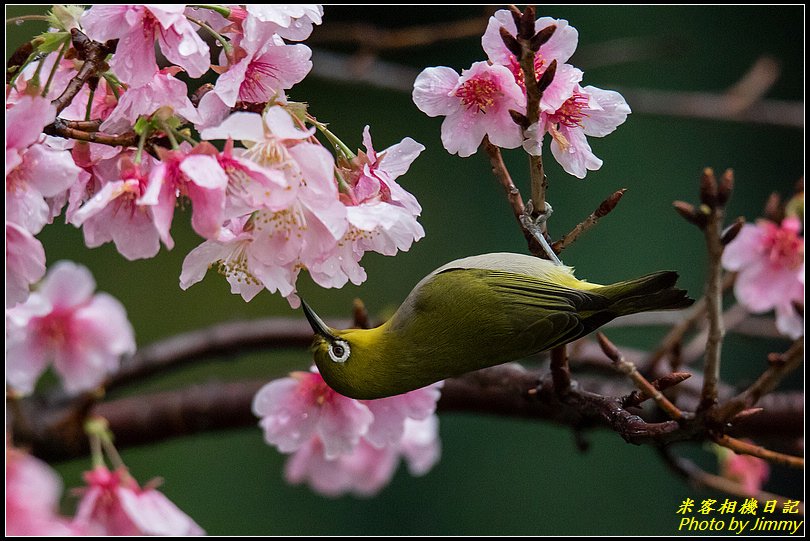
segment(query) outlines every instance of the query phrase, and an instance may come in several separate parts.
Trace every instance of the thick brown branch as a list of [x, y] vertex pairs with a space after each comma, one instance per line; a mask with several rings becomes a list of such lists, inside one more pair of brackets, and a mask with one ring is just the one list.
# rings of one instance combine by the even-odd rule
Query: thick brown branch
[[133, 132], [118, 135], [114, 134], [109, 134], [97, 131], [86, 131], [72, 126], [61, 118], [57, 118], [54, 122], [44, 127], [43, 132], [48, 135], [113, 146], [123, 146], [128, 147], [138, 145], [138, 135]]
[[564, 344], [551, 350], [550, 357], [550, 370], [554, 385], [555, 392], [559, 394], [563, 394], [569, 390], [571, 386], [571, 372], [570, 372], [567, 346]]
[[71, 33], [72, 42], [80, 57], [84, 62], [77, 74], [68, 84], [62, 94], [51, 102], [56, 108], [57, 115], [69, 105], [87, 81], [106, 68], [105, 60], [107, 55], [113, 51], [114, 44], [104, 44], [90, 40], [86, 35], [76, 28], [72, 28]]
[[[120, 370], [107, 381], [107, 389], [136, 381], [170, 367], [177, 367], [186, 363], [216, 356], [230, 356], [244, 353], [252, 350], [278, 348], [306, 348], [311, 344], [313, 335], [311, 327], [303, 318], [268, 318], [255, 320], [223, 323], [203, 329], [177, 335], [139, 349], [137, 353], [123, 362]], [[353, 324], [346, 319], [332, 322], [336, 328], [348, 328]]]

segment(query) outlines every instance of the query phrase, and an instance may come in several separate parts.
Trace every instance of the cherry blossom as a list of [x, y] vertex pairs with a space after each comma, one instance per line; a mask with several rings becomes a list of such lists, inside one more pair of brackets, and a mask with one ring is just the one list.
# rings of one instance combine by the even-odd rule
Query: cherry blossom
[[455, 70], [447, 67], [428, 68], [421, 72], [414, 83], [413, 100], [419, 109], [431, 117], [446, 116], [441, 129], [441, 136], [444, 147], [452, 154], [467, 157], [475, 153], [485, 134], [494, 145], [505, 148], [515, 148], [521, 145], [523, 140], [520, 128], [511, 118], [509, 109], [525, 113], [526, 97], [515, 81], [511, 71], [504, 66], [490, 65], [486, 62], [476, 62], [460, 76]]
[[210, 143], [204, 142], [192, 148], [184, 143], [179, 149], [169, 151], [158, 149], [160, 162], [150, 170], [148, 183], [139, 203], [145, 205], [150, 205], [155, 224], [167, 246], [171, 241], [166, 238], [172, 222], [178, 198], [188, 198], [192, 204], [192, 226], [197, 233], [205, 238], [216, 238], [224, 219], [225, 197], [228, 182], [228, 178], [217, 160], [218, 151]]
[[405, 460], [412, 475], [417, 476], [425, 475], [440, 458], [440, 448], [438, 440], [438, 418], [433, 415], [420, 421], [405, 419], [403, 438], [394, 444], [382, 447], [373, 446], [367, 439], [361, 439], [356, 447], [350, 452], [331, 459], [327, 458], [321, 440], [315, 435], [289, 458], [285, 466], [284, 475], [287, 482], [294, 485], [306, 483], [315, 491], [326, 496], [335, 497], [350, 493], [364, 497], [373, 496], [390, 483], [401, 458]]
[[45, 273], [45, 253], [41, 243], [27, 230], [11, 222], [6, 221], [6, 308], [9, 308], [27, 299], [29, 294], [29, 286], [42, 278]]
[[[535, 55], [534, 64], [535, 75], [539, 80], [553, 60], [557, 62], [557, 69], [549, 87], [544, 90], [540, 104], [541, 111], [557, 111], [565, 101], [572, 96], [574, 88], [582, 79], [582, 71], [565, 63], [574, 53], [578, 43], [578, 32], [564, 20], [543, 17], [535, 21], [535, 33], [555, 25], [556, 29], [549, 40], [541, 46]], [[491, 62], [509, 68], [519, 86], [525, 91], [524, 75], [518, 59], [506, 47], [500, 33], [500, 28], [505, 28], [513, 37], [518, 32], [511, 13], [507, 10], [498, 10], [489, 20], [487, 28], [482, 38], [482, 46]]]
[[195, 123], [201, 122], [199, 114], [187, 96], [188, 92], [185, 83], [174, 77], [179, 70], [175, 67], [155, 72], [152, 78], [141, 86], [129, 89], [122, 94], [117, 104], [99, 128], [103, 131], [115, 134], [131, 131], [133, 126], [141, 115], [148, 116], [159, 110], [161, 115], [167, 118], [174, 114], [180, 115], [185, 120]]
[[523, 147], [532, 154], [540, 154], [542, 143], [542, 136], [546, 133], [551, 134], [551, 152], [566, 172], [579, 178], [584, 178], [589, 170], [598, 170], [604, 162], [594, 155], [585, 136], [602, 137], [611, 133], [627, 119], [630, 109], [623, 97], [618, 92], [599, 89], [591, 86], [583, 87], [577, 86], [572, 96], [565, 101], [559, 109], [553, 112], [541, 112], [541, 121], [542, 129], [534, 125], [527, 130], [527, 139]]
[[245, 33], [260, 32], [265, 35], [274, 33], [285, 39], [295, 41], [301, 41], [309, 37], [313, 29], [313, 25], [321, 24], [323, 12], [321, 5], [313, 4], [252, 4], [245, 7], [247, 17], [244, 23]]
[[349, 492], [366, 496], [373, 495], [390, 482], [401, 457], [405, 459], [412, 474], [423, 475], [439, 460], [438, 421], [434, 413], [441, 383], [400, 395], [378, 400], [354, 400], [332, 391], [314, 367], [311, 372], [295, 372], [289, 377], [275, 380], [264, 386], [254, 397], [253, 412], [259, 417], [266, 441], [284, 453], [292, 453], [285, 468], [285, 478], [292, 484], [306, 483], [321, 494], [336, 496]]
[[73, 523], [94, 535], [169, 535], [180, 536], [205, 534], [202, 528], [165, 496], [152, 486], [140, 487], [135, 479], [122, 467], [112, 472], [104, 466], [96, 466], [93, 470], [84, 473], [84, 478], [87, 486], [81, 490], [82, 496]]
[[6, 219], [23, 227], [33, 234], [37, 234], [52, 218], [54, 213], [47, 200], [61, 195], [77, 180], [81, 171], [73, 162], [70, 155], [56, 139], [41, 135], [43, 127], [55, 119], [55, 108], [45, 98], [25, 96], [7, 109], [6, 166]]
[[120, 40], [109, 66], [122, 81], [134, 87], [141, 86], [150, 82], [158, 70], [154, 46], [156, 39], [162, 52], [169, 61], [181, 67], [193, 78], [199, 78], [208, 71], [210, 64], [210, 52], [206, 43], [200, 38], [191, 22], [184, 15], [185, 5], [94, 5], [82, 16], [82, 24], [89, 38], [102, 42], [112, 39]]
[[50, 223], [61, 210], [68, 189], [79, 180], [83, 172], [74, 162], [69, 151], [65, 147], [65, 141], [44, 136], [43, 142], [33, 144], [20, 153], [20, 160], [17, 166], [6, 175], [6, 219], [24, 227], [33, 234], [39, 233], [46, 224]]
[[359, 401], [341, 395], [329, 387], [317, 371], [309, 372], [294, 372], [290, 377], [274, 380], [263, 387], [254, 397], [253, 413], [261, 418], [260, 426], [264, 429], [266, 443], [276, 446], [282, 454], [298, 450], [314, 436], [318, 437], [326, 459], [330, 460], [352, 451], [358, 445], [361, 436], [366, 433], [374, 417], [368, 407]]
[[373, 147], [369, 127], [365, 126], [363, 138], [366, 151], [359, 154], [348, 166], [340, 168], [348, 187], [340, 196], [346, 207], [349, 228], [333, 254], [319, 263], [308, 266], [310, 273], [320, 285], [330, 284], [334, 287], [342, 287], [348, 280], [357, 285], [366, 280], [366, 273], [358, 263], [366, 251], [373, 251], [387, 255], [395, 255], [398, 250], [408, 251], [413, 243], [424, 237], [424, 231], [417, 218], [421, 212], [421, 207], [415, 197], [400, 186], [395, 179], [406, 172], [425, 147], [408, 137], [378, 154]]
[[58, 476], [48, 465], [36, 458], [17, 449], [7, 446], [6, 455], [6, 480], [5, 488], [6, 534], [13, 536], [58, 536], [77, 535], [82, 533], [81, 529], [71, 526], [67, 519], [58, 514], [59, 501], [62, 491], [62, 483]]
[[23, 395], [31, 392], [38, 378], [51, 361], [67, 392], [74, 393], [91, 389], [100, 384], [106, 375], [117, 370], [121, 355], [133, 353], [135, 349], [134, 334], [123, 307], [119, 301], [105, 293], [94, 294], [95, 282], [87, 268], [63, 260], [55, 264], [47, 274], [37, 290], [31, 294], [25, 302], [7, 310], [6, 382]]
[[737, 300], [753, 313], [760, 313], [775, 309], [778, 329], [782, 333], [796, 339], [804, 334], [803, 319], [792, 306], [793, 301], [802, 303], [804, 298], [804, 239], [801, 234], [802, 224], [797, 217], [786, 217], [780, 225], [767, 220], [760, 220], [755, 224], [745, 224], [735, 239], [725, 247], [721, 262], [727, 270], [739, 272], [733, 289]]
[[94, 195], [86, 201], [82, 207], [70, 213], [69, 222], [82, 228], [86, 245], [92, 249], [110, 241], [114, 242], [117, 250], [129, 260], [154, 257], [159, 252], [159, 243], [161, 236], [169, 249], [174, 245], [167, 227], [163, 230], [158, 229], [150, 206], [142, 204], [141, 199], [145, 192], [150, 170], [158, 163], [149, 156], [144, 156], [140, 164], [135, 164], [127, 153], [102, 161], [94, 166], [93, 185], [90, 190]]
[[280, 38], [266, 37], [262, 35], [256, 36], [247, 31], [237, 50], [238, 61], [218, 78], [214, 91], [227, 106], [232, 107], [238, 101], [254, 103], [264, 103], [272, 100], [297, 83], [304, 79], [311, 69], [311, 50], [303, 44], [289, 45], [283, 43]]
[[230, 220], [224, 225], [215, 239], [207, 240], [192, 250], [186, 257], [183, 263], [179, 286], [184, 290], [203, 279], [209, 268], [215, 265], [220, 273], [224, 275], [231, 286], [231, 292], [242, 296], [245, 301], [251, 301], [259, 291], [265, 288], [272, 292], [278, 291], [283, 297], [293, 297], [296, 274], [290, 267], [274, 263], [272, 253], [266, 249], [262, 241], [256, 242], [255, 221], [247, 216]]
[[404, 439], [406, 420], [424, 420], [432, 416], [435, 411], [437, 402], [440, 397], [440, 391], [443, 381], [423, 388], [403, 394], [380, 399], [363, 401], [373, 414], [374, 420], [364, 438], [376, 447], [383, 447], [398, 444]]

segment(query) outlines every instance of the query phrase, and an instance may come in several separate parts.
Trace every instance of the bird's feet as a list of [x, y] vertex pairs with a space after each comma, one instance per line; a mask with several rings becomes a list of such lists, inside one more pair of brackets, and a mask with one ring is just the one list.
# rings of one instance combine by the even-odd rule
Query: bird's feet
[[534, 211], [533, 202], [529, 200], [520, 219], [522, 225], [540, 245], [548, 258], [557, 265], [563, 265], [563, 264], [551, 247], [545, 237], [543, 230], [545, 224], [554, 210], [549, 203], [545, 201], [545, 209], [535, 218], [531, 218]]

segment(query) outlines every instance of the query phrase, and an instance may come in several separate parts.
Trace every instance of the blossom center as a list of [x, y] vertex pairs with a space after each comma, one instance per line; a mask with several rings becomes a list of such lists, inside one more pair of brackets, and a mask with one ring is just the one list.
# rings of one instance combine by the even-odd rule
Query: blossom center
[[781, 228], [769, 223], [762, 241], [762, 250], [766, 253], [771, 264], [776, 267], [791, 269], [795, 269], [799, 267], [803, 260], [804, 242], [803, 237], [798, 236], [798, 229], [788, 226], [784, 222]]
[[49, 314], [38, 318], [32, 322], [42, 343], [53, 348], [60, 349], [71, 342], [71, 313], [63, 310], [56, 310]]
[[455, 96], [461, 98], [462, 104], [469, 109], [475, 108], [484, 113], [496, 103], [496, 98], [499, 92], [499, 87], [494, 80], [484, 77], [476, 77], [470, 79], [461, 85], [455, 92]]
[[258, 60], [254, 60], [250, 62], [245, 74], [245, 78], [240, 86], [239, 96], [242, 101], [251, 102], [262, 102], [266, 101], [269, 87], [266, 83], [267, 79], [277, 79], [277, 69], [272, 64]]
[[549, 121], [555, 124], [560, 124], [572, 128], [580, 126], [583, 119], [588, 116], [584, 111], [587, 107], [589, 102], [588, 96], [575, 90], [573, 96], [564, 102], [560, 108], [552, 115], [549, 116]]

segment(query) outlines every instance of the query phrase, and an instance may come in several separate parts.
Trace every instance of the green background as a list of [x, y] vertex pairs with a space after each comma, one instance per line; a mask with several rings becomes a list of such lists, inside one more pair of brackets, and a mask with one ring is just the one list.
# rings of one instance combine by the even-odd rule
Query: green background
[[[423, 478], [412, 478], [402, 468], [389, 486], [375, 498], [324, 498], [303, 487], [289, 487], [281, 480], [284, 457], [264, 443], [258, 427], [215, 432], [125, 450], [121, 453], [135, 477], [143, 482], [157, 475], [165, 479], [162, 490], [210, 534], [568, 534], [676, 534], [678, 506], [684, 498], [726, 497], [695, 489], [673, 476], [651, 448], [628, 445], [612, 432], [589, 432], [590, 451], [578, 453], [570, 430], [535, 422], [459, 414], [441, 414], [442, 461]], [[676, 269], [693, 298], [700, 295], [705, 267], [701, 234], [670, 209], [673, 200], [697, 201], [697, 178], [704, 167], [736, 169], [737, 188], [728, 213], [755, 219], [772, 190], [787, 196], [803, 173], [803, 130], [729, 121], [691, 119], [635, 113], [611, 136], [590, 141], [604, 167], [581, 180], [565, 175], [548, 154], [549, 200], [556, 210], [549, 227], [555, 237], [569, 230], [617, 188], [629, 188], [617, 211], [565, 252], [565, 263], [576, 266], [578, 277], [606, 283], [662, 269]], [[525, 252], [525, 243], [483, 155], [462, 159], [442, 150], [439, 133], [441, 121], [418, 112], [407, 93], [310, 77], [290, 91], [290, 99], [309, 102], [311, 112], [352, 147], [359, 147], [363, 126], [369, 123], [378, 151], [409, 136], [428, 147], [400, 182], [420, 200], [426, 236], [409, 251], [392, 258], [368, 253], [362, 261], [369, 278], [362, 286], [323, 291], [302, 275], [299, 290], [326, 318], [349, 316], [352, 299], [361, 296], [373, 314], [394, 309], [423, 275], [453, 258], [492, 251]], [[767, 99], [803, 100], [803, 7], [660, 7], [540, 7], [539, 15], [567, 19], [580, 33], [580, 53], [570, 61], [585, 70], [585, 83], [602, 88], [636, 88], [721, 93], [737, 81], [761, 54], [773, 55], [781, 64], [781, 75]], [[273, 315], [299, 317], [283, 299], [264, 292], [249, 304], [230, 294], [225, 279], [213, 273], [184, 293], [177, 285], [183, 257], [201, 241], [190, 231], [188, 210], [175, 216], [175, 248], [147, 261], [127, 262], [109, 245], [93, 250], [84, 248], [80, 232], [58, 220], [41, 234], [49, 263], [68, 258], [91, 267], [100, 289], [117, 296], [126, 306], [140, 345], [217, 322]], [[311, 361], [306, 351], [275, 351], [209, 362], [150, 381], [129, 393], [216, 380], [277, 377], [291, 369], [305, 369]], [[454, 20], [481, 13], [483, 7], [325, 7], [325, 22], [362, 21], [394, 27]], [[485, 57], [477, 37], [381, 54], [383, 58], [417, 69], [445, 64], [459, 71]], [[723, 378], [734, 383], [750, 382], [762, 369], [766, 352], [786, 348], [784, 340], [770, 343], [731, 334], [724, 350]], [[645, 329], [610, 333], [619, 344], [651, 348], [666, 329]], [[801, 481], [795, 473], [775, 470], [768, 489], [801, 498]], [[625, 61], [606, 57], [607, 45], [617, 39], [641, 44], [642, 57]], [[525, 158], [512, 150], [506, 160], [525, 198], [529, 191]], [[67, 487], [80, 486], [80, 472], [91, 464], [84, 459], [56, 465]], [[7, 55], [34, 24], [11, 28]], [[712, 468], [712, 455], [696, 447], [688, 452]], [[8, 16], [42, 11], [35, 6], [8, 9]]]

